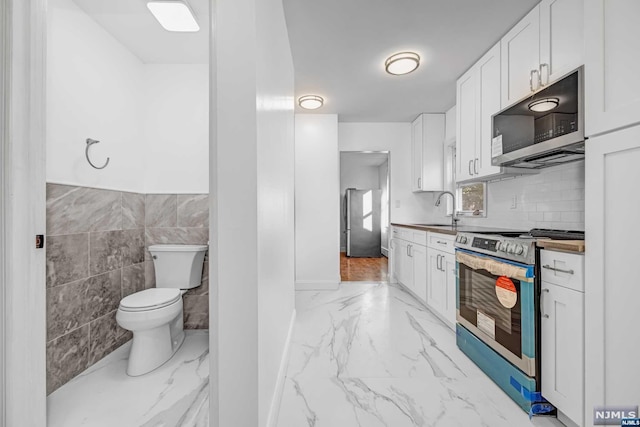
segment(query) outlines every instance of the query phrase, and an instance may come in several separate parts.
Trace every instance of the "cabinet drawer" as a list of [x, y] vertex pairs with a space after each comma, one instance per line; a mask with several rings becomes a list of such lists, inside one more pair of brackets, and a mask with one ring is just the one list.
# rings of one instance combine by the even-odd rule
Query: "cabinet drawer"
[[398, 239], [402, 239], [408, 241], [412, 243], [418, 244], [426, 246], [427, 242], [427, 232], [425, 231], [407, 228], [398, 227], [394, 227], [392, 233], [392, 237]]
[[584, 255], [547, 250], [541, 250], [540, 256], [541, 276], [542, 281], [555, 284], [584, 293]]
[[454, 243], [455, 241], [455, 236], [453, 235], [442, 234], [429, 232], [427, 240], [427, 247], [443, 251], [451, 254], [455, 253]]

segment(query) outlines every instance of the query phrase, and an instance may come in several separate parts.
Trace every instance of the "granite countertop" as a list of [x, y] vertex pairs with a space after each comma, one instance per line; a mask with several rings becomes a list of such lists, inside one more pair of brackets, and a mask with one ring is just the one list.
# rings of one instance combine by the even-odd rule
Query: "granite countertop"
[[394, 226], [402, 227], [434, 232], [452, 235], [455, 235], [459, 232], [482, 232], [486, 233], [495, 231], [497, 234], [501, 231], [512, 231], [514, 230], [503, 229], [495, 227], [489, 227], [471, 226], [459, 224], [455, 227], [448, 225], [425, 224], [390, 223]]

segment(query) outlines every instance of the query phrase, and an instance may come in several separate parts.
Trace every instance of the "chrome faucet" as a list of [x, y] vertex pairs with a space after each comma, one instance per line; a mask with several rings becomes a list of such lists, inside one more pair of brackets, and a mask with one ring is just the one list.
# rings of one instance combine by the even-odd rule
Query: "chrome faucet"
[[456, 223], [459, 219], [456, 216], [456, 198], [454, 194], [449, 191], [445, 191], [440, 193], [435, 203], [435, 206], [440, 206], [442, 196], [446, 194], [447, 194], [451, 195], [453, 204], [452, 218], [452, 222], [451, 224], [452, 228], [456, 228]]

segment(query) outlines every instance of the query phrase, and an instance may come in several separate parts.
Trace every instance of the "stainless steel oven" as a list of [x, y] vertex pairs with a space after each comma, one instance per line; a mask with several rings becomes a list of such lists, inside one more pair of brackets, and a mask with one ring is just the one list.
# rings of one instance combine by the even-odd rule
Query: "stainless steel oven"
[[[527, 375], [533, 378], [536, 374], [536, 297], [533, 265], [508, 260], [498, 257], [458, 248], [456, 252], [458, 288], [457, 322]], [[491, 241], [483, 237], [474, 237], [478, 240]]]

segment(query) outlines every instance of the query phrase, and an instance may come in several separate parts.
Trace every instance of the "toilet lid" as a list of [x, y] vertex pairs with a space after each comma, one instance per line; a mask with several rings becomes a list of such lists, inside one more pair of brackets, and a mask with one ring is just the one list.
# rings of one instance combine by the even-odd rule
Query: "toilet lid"
[[151, 288], [130, 295], [122, 299], [120, 303], [120, 308], [127, 311], [137, 311], [157, 309], [167, 306], [181, 299], [181, 293], [179, 289], [167, 288]]

